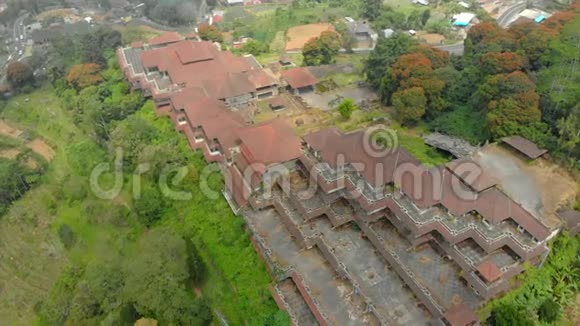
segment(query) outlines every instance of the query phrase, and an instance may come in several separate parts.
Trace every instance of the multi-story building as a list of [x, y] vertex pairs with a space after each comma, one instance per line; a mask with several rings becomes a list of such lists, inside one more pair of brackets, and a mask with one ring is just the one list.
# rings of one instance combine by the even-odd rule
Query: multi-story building
[[128, 47], [119, 49], [117, 53], [120, 64], [127, 79], [133, 88], [142, 90], [145, 95], [153, 98], [158, 108], [169, 111], [170, 103], [170, 96], [176, 92], [191, 89], [198, 89], [198, 94], [222, 101], [228, 108], [234, 108], [251, 103], [258, 99], [270, 97], [278, 94], [278, 81], [270, 70], [252, 65], [252, 58], [238, 57], [227, 51], [222, 51], [213, 43], [199, 40], [193, 35], [186, 40], [176, 33], [167, 33], [150, 40], [147, 44], [137, 42]]
[[247, 125], [236, 108], [276, 94], [287, 84], [296, 91], [317, 82], [301, 69], [282, 74], [282, 84], [268, 71], [241, 57], [219, 50], [213, 43], [182, 39], [178, 34], [171, 33], [154, 39], [147, 44], [136, 44], [118, 51], [120, 65], [133, 88], [140, 89], [155, 100], [158, 114], [170, 116], [178, 131], [184, 134], [193, 149], [202, 151], [206, 161], [218, 163], [225, 179], [224, 195], [234, 212], [246, 220], [254, 245], [266, 262], [276, 280], [274, 296], [281, 308], [288, 310], [294, 323], [299, 325], [422, 324], [470, 325], [478, 322], [472, 311], [487, 300], [509, 290], [509, 279], [523, 271], [523, 262], [540, 265], [548, 251], [547, 241], [557, 234], [499, 188], [492, 172], [481, 169], [474, 161], [467, 159], [453, 161], [443, 166], [425, 168], [404, 148], [374, 150], [365, 131], [343, 133], [335, 128], [321, 130], [299, 138], [281, 118], [254, 125]]

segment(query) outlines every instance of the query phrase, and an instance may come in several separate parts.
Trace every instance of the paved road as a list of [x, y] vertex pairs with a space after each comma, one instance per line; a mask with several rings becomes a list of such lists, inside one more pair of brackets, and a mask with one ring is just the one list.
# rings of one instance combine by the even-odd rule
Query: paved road
[[[24, 53], [26, 46], [27, 39], [26, 38], [26, 28], [23, 23], [28, 14], [23, 15], [18, 17], [15, 21], [13, 26], [13, 30], [12, 41], [10, 45], [11, 49], [11, 52], [9, 56], [7, 61], [3, 65], [4, 69], [11, 61], [18, 60], [24, 55]], [[22, 51], [22, 55], [19, 55], [20, 51]], [[21, 34], [23, 37], [23, 39], [20, 38]]]
[[526, 2], [518, 2], [510, 7], [506, 10], [497, 18], [497, 22], [499, 26], [505, 28], [512, 22], [516, 19], [517, 15], [523, 11], [526, 7]]

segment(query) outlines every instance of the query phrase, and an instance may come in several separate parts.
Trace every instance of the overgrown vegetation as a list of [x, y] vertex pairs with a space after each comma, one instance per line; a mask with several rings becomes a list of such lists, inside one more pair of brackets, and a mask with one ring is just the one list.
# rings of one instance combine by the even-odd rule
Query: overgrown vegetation
[[533, 325], [540, 321], [549, 323], [561, 320], [564, 308], [574, 304], [575, 297], [580, 289], [580, 261], [577, 257], [580, 253], [580, 237], [571, 237], [566, 234], [561, 234], [551, 245], [551, 252], [545, 264], [539, 269], [530, 267], [522, 274], [517, 277], [517, 282], [521, 282], [522, 286], [502, 297], [489, 302], [480, 312], [481, 318], [491, 313], [487, 323], [491, 325]]

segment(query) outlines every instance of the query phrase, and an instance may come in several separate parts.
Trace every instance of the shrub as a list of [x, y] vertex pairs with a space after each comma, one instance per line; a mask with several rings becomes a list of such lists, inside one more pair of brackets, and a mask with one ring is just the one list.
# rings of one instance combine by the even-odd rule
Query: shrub
[[61, 224], [58, 231], [59, 237], [65, 248], [68, 249], [72, 248], [75, 244], [77, 240], [75, 235], [72, 229], [69, 225], [65, 224]]
[[558, 319], [560, 312], [560, 306], [552, 299], [546, 299], [541, 305], [538, 310], [538, 316], [541, 321], [547, 322], [551, 323], [556, 321]]

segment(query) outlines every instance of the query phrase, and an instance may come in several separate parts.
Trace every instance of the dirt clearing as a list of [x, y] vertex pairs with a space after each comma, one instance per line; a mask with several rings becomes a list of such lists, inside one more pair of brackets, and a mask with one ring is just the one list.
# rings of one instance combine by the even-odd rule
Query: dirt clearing
[[326, 23], [320, 23], [318, 24], [310, 24], [297, 26], [289, 28], [286, 35], [287, 36], [286, 51], [300, 51], [308, 40], [314, 37], [318, 37], [322, 32], [327, 31], [334, 31], [334, 27], [330, 24]]
[[[29, 142], [25, 143], [25, 146], [31, 149], [36, 153], [40, 155], [48, 161], [52, 160], [55, 154], [54, 150], [43, 140], [39, 138], [36, 138]], [[22, 135], [23, 131], [11, 126], [4, 121], [0, 120], [0, 134], [16, 139], [20, 139], [19, 137]], [[9, 158], [13, 158], [17, 156], [21, 151], [17, 149], [8, 149], [0, 152], [0, 156]]]
[[26, 146], [43, 157], [48, 161], [52, 160], [55, 154], [53, 149], [46, 144], [43, 140], [37, 138], [30, 142], [26, 144]]
[[5, 121], [0, 120], [0, 134], [6, 135], [6, 136], [14, 138], [18, 138], [22, 133], [22, 131], [12, 127], [4, 122]]
[[490, 145], [482, 149], [475, 158], [484, 168], [488, 169], [500, 180], [500, 184], [503, 190], [524, 207], [542, 220], [549, 227], [557, 226], [560, 222], [555, 213], [560, 207], [567, 206], [576, 199], [577, 186], [573, 178], [564, 170], [556, 164], [541, 158], [531, 162], [523, 160], [520, 156], [502, 146]]

